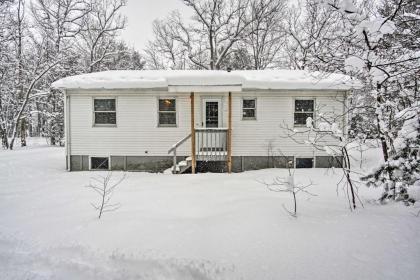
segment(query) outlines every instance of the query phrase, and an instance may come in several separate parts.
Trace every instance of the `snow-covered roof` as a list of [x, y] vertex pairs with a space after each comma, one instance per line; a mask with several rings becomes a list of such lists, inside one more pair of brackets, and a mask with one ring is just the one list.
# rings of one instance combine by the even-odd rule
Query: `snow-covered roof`
[[214, 86], [236, 86], [243, 90], [257, 89], [264, 90], [296, 89], [333, 90], [346, 90], [359, 86], [358, 82], [347, 75], [316, 72], [312, 72], [300, 70], [245, 70], [226, 72], [228, 71], [206, 70], [119, 70], [117, 71], [108, 71], [85, 74], [64, 78], [53, 83], [53, 88], [72, 89], [145, 89], [177, 87], [177, 86], [193, 88], [195, 86], [200, 88]]

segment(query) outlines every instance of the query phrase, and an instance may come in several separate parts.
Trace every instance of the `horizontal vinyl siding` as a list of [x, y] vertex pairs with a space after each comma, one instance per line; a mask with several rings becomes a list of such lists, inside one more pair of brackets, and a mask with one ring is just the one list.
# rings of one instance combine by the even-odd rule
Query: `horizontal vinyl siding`
[[[315, 98], [317, 109], [326, 116], [333, 112], [340, 115], [343, 111], [343, 104], [338, 100], [343, 98], [342, 94], [337, 97], [335, 94], [329, 96], [321, 95], [324, 93], [314, 92], [307, 92], [303, 93], [293, 92], [285, 92], [280, 95], [273, 93], [260, 94], [262, 93], [233, 94], [232, 119], [233, 125], [233, 129], [232, 133], [233, 141], [232, 151], [234, 156], [243, 156], [284, 155], [289, 156], [294, 155], [300, 157], [323, 155], [327, 155], [325, 152], [315, 149], [309, 145], [296, 143], [293, 139], [289, 138], [282, 127], [288, 126], [293, 129], [294, 117], [294, 98], [302, 97]], [[257, 98], [257, 120], [242, 120], [242, 100], [244, 97]], [[293, 137], [300, 142], [307, 140], [307, 134], [303, 135], [298, 135]], [[334, 144], [337, 142], [326, 138], [326, 143]], [[340, 116], [340, 123], [342, 126], [342, 119]], [[300, 131], [303, 128], [295, 128]]]
[[[117, 96], [117, 127], [93, 127], [93, 96], [100, 97], [101, 93], [85, 94], [74, 94], [70, 95], [71, 111], [70, 115], [71, 131], [71, 155], [100, 155], [148, 156], [166, 156], [169, 148], [190, 133], [190, 101], [189, 94], [159, 93], [163, 97], [177, 97], [177, 109], [178, 127], [170, 128], [158, 127], [158, 93], [142, 94], [113, 94], [108, 91], [104, 96]], [[284, 133], [280, 126], [283, 122], [293, 128], [293, 121], [294, 97], [312, 97], [316, 99], [316, 105], [326, 117], [332, 112], [336, 114], [343, 112], [343, 104], [337, 100], [337, 96], [342, 99], [344, 95], [331, 93], [327, 97], [324, 93], [316, 92], [294, 92], [270, 93], [232, 93], [233, 156], [247, 156], [286, 155], [305, 156], [326, 155], [326, 152], [318, 151], [307, 145], [300, 145], [288, 138], [283, 138]], [[203, 98], [222, 98], [222, 108], [223, 127], [227, 127], [228, 121], [228, 93], [220, 94], [213, 93], [207, 94], [195, 94], [195, 121], [196, 127], [201, 127], [203, 121], [202, 114], [202, 106]], [[242, 120], [242, 100], [244, 96], [257, 98], [257, 120]], [[178, 150], [178, 155], [189, 155], [190, 149], [190, 141], [186, 141]]]
[[[135, 155], [166, 156], [168, 150], [171, 146], [189, 133], [189, 123], [190, 118], [189, 107], [189, 97], [184, 95], [182, 96], [177, 96], [177, 107], [178, 127], [158, 127], [157, 96], [149, 95], [119, 95], [117, 98], [117, 127], [93, 127], [93, 120], [92, 96], [72, 95], [71, 97], [71, 153], [74, 155]], [[179, 149], [179, 155], [187, 154], [188, 148], [188, 142]], [[164, 96], [175, 96], [168, 94]]]

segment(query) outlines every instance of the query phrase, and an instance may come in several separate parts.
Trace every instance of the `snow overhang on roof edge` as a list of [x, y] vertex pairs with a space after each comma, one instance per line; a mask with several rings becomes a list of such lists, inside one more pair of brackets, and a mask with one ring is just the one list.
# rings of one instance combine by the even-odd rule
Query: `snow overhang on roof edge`
[[198, 93], [203, 93], [230, 92], [242, 92], [242, 85], [206, 85], [202, 86], [198, 85], [169, 85], [168, 88], [168, 92], [179, 93], [191, 92]]
[[158, 70], [121, 70], [119, 71], [108, 71], [85, 74], [64, 78], [53, 83], [52, 87], [61, 89], [104, 90], [126, 89], [147, 90], [166, 89], [171, 92], [203, 92], [230, 91], [234, 92], [247, 91], [251, 89], [260, 90], [336, 90], [344, 91], [355, 88], [360, 88], [360, 82], [345, 75], [295, 70], [247, 70], [227, 72], [223, 71], [199, 70], [174, 70], [170, 71]]

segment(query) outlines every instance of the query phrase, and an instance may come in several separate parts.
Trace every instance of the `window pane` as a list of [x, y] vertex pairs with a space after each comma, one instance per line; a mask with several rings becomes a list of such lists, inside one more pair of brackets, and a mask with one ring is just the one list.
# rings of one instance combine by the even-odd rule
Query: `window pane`
[[159, 102], [159, 111], [176, 111], [176, 100], [174, 99], [160, 99]]
[[91, 169], [101, 169], [108, 170], [109, 168], [109, 159], [105, 157], [92, 157], [91, 160]]
[[206, 101], [205, 104], [205, 127], [210, 128], [220, 127], [219, 126], [219, 104], [218, 102], [210, 101]]
[[295, 100], [295, 112], [313, 112], [314, 110], [314, 100]]
[[174, 112], [160, 112], [159, 115], [159, 125], [169, 125], [173, 126], [176, 125], [176, 113]]
[[313, 166], [313, 158], [297, 158], [296, 161], [296, 168], [312, 168]]
[[245, 100], [244, 98], [243, 103], [243, 108], [255, 108], [255, 99], [251, 99]]
[[295, 113], [294, 116], [294, 124], [297, 125], [306, 125], [306, 120], [309, 116], [310, 117], [313, 119], [313, 113]]
[[97, 111], [116, 111], [115, 100], [116, 99], [94, 99], [94, 110]]
[[255, 109], [243, 109], [243, 118], [253, 118], [254, 120], [255, 116]]
[[95, 124], [116, 124], [116, 114], [115, 112], [111, 113], [100, 113], [96, 112], [95, 115]]

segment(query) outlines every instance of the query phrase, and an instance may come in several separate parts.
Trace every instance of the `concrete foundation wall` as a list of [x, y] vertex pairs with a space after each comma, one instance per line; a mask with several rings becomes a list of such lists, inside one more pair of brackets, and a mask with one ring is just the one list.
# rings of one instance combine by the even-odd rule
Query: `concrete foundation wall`
[[343, 158], [341, 157], [322, 156], [316, 156], [315, 161], [315, 167], [318, 168], [327, 168], [334, 167], [338, 168], [342, 166], [343, 160]]
[[116, 170], [120, 171], [123, 170], [127, 170], [127, 161], [125, 156], [111, 156], [111, 163], [110, 161], [111, 170]]
[[73, 171], [88, 171], [89, 169], [89, 158], [88, 156], [80, 155], [72, 155], [70, 165], [71, 163], [70, 170]]
[[135, 171], [140, 170], [138, 171], [157, 172], [161, 172], [173, 166], [173, 158], [170, 156], [150, 156], [152, 157], [144, 156], [129, 156], [125, 158], [127, 163], [126, 170], [131, 171]]
[[232, 157], [232, 172], [240, 172], [250, 170], [256, 170], [268, 168], [287, 168], [288, 162], [290, 162], [293, 167], [294, 157], [292, 156], [287, 157], [285, 156], [241, 156], [237, 157]]
[[[136, 171], [157, 172], [161, 172], [173, 166], [173, 157], [169, 156], [110, 156], [110, 169], [117, 171]], [[85, 155], [71, 155], [71, 171], [89, 171], [89, 156]], [[177, 157], [178, 162], [185, 159], [183, 157]]]
[[[111, 170], [131, 171], [161, 172], [173, 166], [173, 157], [169, 156], [110, 156], [110, 166]], [[232, 156], [232, 172], [241, 172], [249, 170], [256, 170], [268, 168], [287, 168], [288, 164], [294, 165], [294, 156]], [[227, 172], [227, 165], [225, 161], [213, 162], [197, 161], [197, 172]], [[89, 170], [89, 156], [85, 155], [71, 155], [71, 171], [85, 171]], [[341, 167], [342, 158], [334, 158], [330, 156], [317, 156], [315, 159], [315, 167], [320, 168]], [[178, 157], [177, 160], [179, 162], [185, 159], [183, 157]]]

